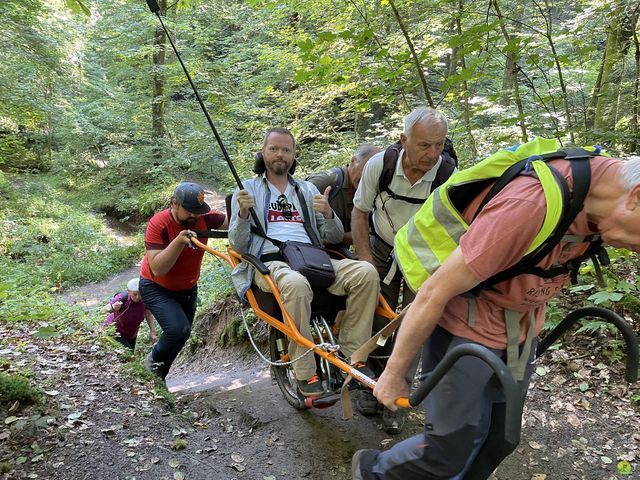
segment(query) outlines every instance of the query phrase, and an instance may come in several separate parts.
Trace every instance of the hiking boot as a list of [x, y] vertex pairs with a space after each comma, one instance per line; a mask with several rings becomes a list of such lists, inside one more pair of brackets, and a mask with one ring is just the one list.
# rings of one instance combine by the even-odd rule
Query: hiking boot
[[356, 401], [356, 410], [364, 416], [371, 416], [376, 415], [382, 412], [383, 406], [377, 400], [373, 394], [372, 391], [367, 388], [367, 389], [361, 391]]
[[148, 371], [157, 376], [163, 380], [162, 363], [154, 362], [151, 350], [144, 361], [144, 366]]
[[300, 392], [303, 396], [308, 397], [316, 397], [322, 395], [324, 391], [322, 384], [319, 379], [317, 375], [313, 375], [312, 377], [307, 380], [296, 380], [297, 385]]
[[360, 467], [360, 463], [363, 455], [369, 452], [375, 452], [378, 450], [364, 449], [360, 449], [355, 452], [352, 458], [352, 465], [351, 470], [352, 480], [363, 480], [363, 478]]
[[385, 407], [383, 411], [382, 419], [385, 432], [389, 434], [394, 435], [399, 434], [402, 430], [405, 422], [406, 414], [406, 410], [400, 408], [395, 411], [392, 411]]

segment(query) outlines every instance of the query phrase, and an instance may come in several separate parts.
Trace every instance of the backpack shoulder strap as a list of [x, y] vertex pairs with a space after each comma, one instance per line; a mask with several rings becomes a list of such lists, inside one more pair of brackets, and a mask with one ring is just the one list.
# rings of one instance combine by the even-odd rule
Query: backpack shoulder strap
[[336, 182], [333, 186], [329, 194], [329, 202], [333, 201], [338, 194], [342, 188], [344, 181], [344, 173], [342, 167], [334, 167], [330, 170], [335, 173], [337, 178]]
[[[564, 178], [555, 169], [551, 169], [562, 191], [563, 201], [563, 213], [560, 221], [552, 234], [537, 249], [526, 256], [519, 262], [513, 266], [491, 277], [480, 284], [482, 288], [490, 288], [494, 285], [524, 273], [531, 273], [544, 277], [555, 276], [569, 271], [570, 262], [558, 268], [553, 268], [547, 272], [535, 266], [558, 245], [577, 216], [583, 208], [585, 199], [591, 183], [591, 169], [589, 161], [593, 154], [581, 149], [567, 149], [563, 156], [570, 161], [573, 181], [573, 190], [570, 191]], [[501, 183], [502, 187], [506, 184], [501, 177], [496, 184]], [[486, 204], [485, 197], [478, 211]], [[493, 187], [487, 196], [491, 195], [494, 190]], [[523, 164], [519, 162], [512, 167]], [[507, 176], [513, 178], [512, 172]], [[559, 155], [553, 158], [561, 158]]]
[[443, 154], [448, 155], [454, 163], [457, 168], [458, 165], [458, 157], [454, 147], [453, 144], [452, 140], [448, 137], [446, 137], [445, 140], [443, 150]]
[[382, 172], [379, 178], [378, 187], [378, 194], [384, 191], [388, 191], [388, 187], [392, 180], [395, 172], [397, 160], [402, 149], [402, 145], [400, 142], [396, 142], [385, 150], [383, 160], [383, 167]]
[[[399, 141], [386, 149], [384, 154], [383, 165], [383, 169], [379, 179], [378, 190], [379, 193], [386, 191], [392, 198], [415, 204], [420, 204], [424, 203], [425, 199], [421, 199], [399, 195], [393, 192], [389, 187], [395, 173], [396, 165], [402, 146]], [[445, 140], [445, 145], [442, 154], [443, 158], [430, 189], [430, 193], [441, 185], [447, 181], [457, 167], [457, 157], [451, 141], [448, 137]]]
[[457, 167], [457, 161], [447, 153], [448, 152], [443, 151], [443, 158], [441, 164], [436, 173], [436, 175], [431, 185], [430, 193], [447, 181]]
[[389, 196], [391, 198], [413, 204], [423, 204], [426, 199], [420, 198], [409, 197], [397, 194], [390, 189], [390, 184], [395, 173], [397, 161], [402, 147], [401, 143], [398, 142], [386, 148], [383, 159], [383, 167], [378, 184], [378, 195], [385, 191]]

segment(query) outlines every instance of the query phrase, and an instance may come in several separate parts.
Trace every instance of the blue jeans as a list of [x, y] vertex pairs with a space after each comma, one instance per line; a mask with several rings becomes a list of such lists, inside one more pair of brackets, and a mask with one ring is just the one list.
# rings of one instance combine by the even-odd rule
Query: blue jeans
[[188, 290], [171, 291], [149, 280], [140, 278], [139, 288], [142, 299], [162, 328], [162, 334], [159, 340], [152, 349], [151, 356], [153, 362], [161, 364], [162, 379], [166, 377], [173, 362], [190, 336], [192, 323], [195, 315], [197, 298], [197, 285]]

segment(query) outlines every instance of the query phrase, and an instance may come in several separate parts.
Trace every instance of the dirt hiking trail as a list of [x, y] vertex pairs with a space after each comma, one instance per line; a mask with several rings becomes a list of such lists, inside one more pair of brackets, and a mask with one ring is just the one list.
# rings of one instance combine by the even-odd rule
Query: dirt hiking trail
[[[412, 409], [403, 434], [393, 438], [383, 432], [380, 417], [367, 418], [357, 414], [349, 421], [342, 420], [340, 404], [324, 410], [297, 411], [287, 404], [271, 378], [268, 369], [248, 347], [222, 348], [215, 343], [228, 309], [225, 304], [206, 313], [211, 328], [205, 346], [190, 356], [184, 351], [166, 383], [176, 399], [173, 406], [157, 393], [152, 382], [137, 378], [127, 368], [125, 352], [97, 344], [75, 343], [72, 338], [60, 338], [53, 342], [34, 339], [26, 328], [0, 334], [13, 337], [1, 354], [33, 372], [33, 380], [43, 385], [52, 408], [45, 420], [28, 417], [4, 417], [4, 430], [0, 430], [0, 458], [10, 464], [13, 470], [0, 476], [5, 479], [105, 479], [272, 480], [281, 479], [350, 480], [350, 458], [357, 448], [388, 448], [404, 438], [421, 431], [423, 414], [420, 409]], [[588, 339], [544, 355], [533, 378], [526, 407], [521, 443], [492, 476], [493, 480], [590, 480], [637, 479], [640, 456], [639, 410], [629, 400], [633, 388], [624, 382], [621, 363], [611, 366], [598, 355], [604, 338]], [[138, 274], [138, 265], [96, 284], [86, 285], [65, 293], [65, 300], [93, 309]], [[223, 197], [208, 191], [207, 200], [215, 208], [223, 208]], [[619, 462], [628, 462], [631, 475], [618, 474]]]

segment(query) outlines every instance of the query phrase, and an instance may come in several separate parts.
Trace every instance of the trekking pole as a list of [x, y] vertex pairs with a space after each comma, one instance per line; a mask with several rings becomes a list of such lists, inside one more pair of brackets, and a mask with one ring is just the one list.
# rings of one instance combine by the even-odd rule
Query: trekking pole
[[[175, 44], [172, 39], [170, 34], [163, 21], [160, 11], [160, 7], [157, 0], [146, 0], [147, 5], [152, 13], [155, 13], [170, 43], [183, 70], [185, 75], [189, 82], [199, 103], [209, 125], [221, 150], [224, 158], [239, 188], [244, 189], [240, 178], [222, 141], [203, 101], [183, 61]], [[249, 210], [257, 229], [263, 229], [253, 208]]]

